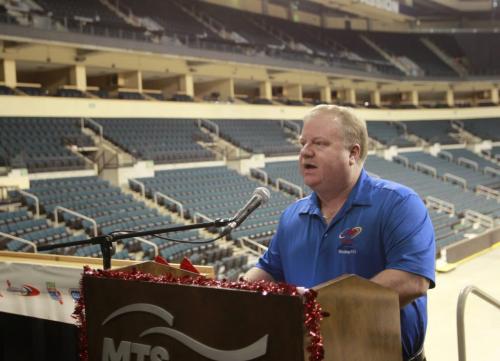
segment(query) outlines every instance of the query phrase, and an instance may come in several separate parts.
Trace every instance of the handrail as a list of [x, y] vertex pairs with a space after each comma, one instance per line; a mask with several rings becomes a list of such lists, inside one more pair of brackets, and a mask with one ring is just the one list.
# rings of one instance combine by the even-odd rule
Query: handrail
[[405, 167], [409, 167], [409, 159], [406, 157], [401, 155], [397, 155], [393, 157], [394, 162], [395, 160], [399, 160], [403, 162], [405, 166]]
[[97, 223], [94, 219], [77, 212], [61, 206], [56, 206], [53, 212], [55, 221], [55, 225], [57, 226], [59, 222], [58, 221], [58, 211], [60, 210], [67, 213], [71, 214], [75, 216], [86, 220], [92, 223], [94, 228], [94, 236], [97, 237], [98, 235]]
[[479, 166], [477, 162], [464, 157], [460, 157], [457, 159], [457, 163], [460, 165], [465, 164], [466, 166], [470, 166], [472, 168], [476, 171], [478, 171], [479, 167]]
[[495, 176], [499, 176], [500, 178], [500, 171], [492, 167], [488, 166], [486, 166], [483, 170], [484, 174], [486, 174], [490, 173]]
[[[253, 240], [252, 240], [247, 237], [240, 237], [239, 240], [240, 246], [247, 251], [257, 256], [261, 256], [262, 255], [266, 252], [268, 248], [261, 244]], [[254, 249], [246, 245], [245, 243], [247, 243], [257, 248], [257, 250]]]
[[496, 190], [486, 186], [479, 184], [476, 187], [476, 193], [479, 194], [483, 195], [487, 197], [488, 200], [490, 197], [497, 200], [498, 201], [500, 201], [500, 191]]
[[432, 175], [435, 179], [437, 176], [437, 169], [434, 167], [428, 165], [421, 162], [416, 162], [414, 166], [417, 171], [425, 170], [431, 173], [429, 174]]
[[103, 139], [103, 126], [98, 123], [94, 120], [90, 118], [81, 117], [81, 127], [83, 130], [85, 121], [87, 121], [89, 122], [98, 128], [100, 139], [101, 143]]
[[466, 209], [464, 213], [464, 218], [472, 222], [481, 224], [487, 228], [493, 228], [495, 224], [493, 217], [485, 215], [479, 212], [473, 210], [467, 209]]
[[159, 255], [159, 250], [158, 245], [153, 242], [148, 240], [141, 237], [135, 237], [133, 238], [143, 243], [145, 243], [152, 246], [154, 248], [155, 256], [155, 257]]
[[34, 253], [38, 253], [37, 246], [34, 242], [29, 241], [3, 232], [0, 232], [0, 236], [10, 238], [29, 245], [33, 247], [34, 251]]
[[198, 217], [206, 220], [209, 222], [213, 222], [215, 220], [207, 216], [200, 212], [195, 212], [193, 215], [193, 220], [196, 221]]
[[448, 161], [452, 162], [454, 157], [452, 153], [444, 150], [440, 151], [438, 155], [441, 155], [445, 157]]
[[460, 120], [455, 119], [451, 120], [451, 122], [452, 124], [456, 124], [459, 128], [463, 130], [464, 128], [464, 123]]
[[220, 137], [220, 133], [219, 126], [214, 122], [207, 119], [199, 119], [198, 122], [199, 127], [201, 127], [202, 123], [205, 122], [211, 126], [215, 129], [215, 134], [218, 139]]
[[459, 361], [466, 361], [466, 354], [465, 331], [465, 321], [464, 323], [465, 307], [467, 298], [470, 293], [477, 295], [480, 298], [494, 306], [500, 309], [500, 301], [496, 299], [487, 293], [475, 286], [469, 285], [461, 290], [458, 300], [457, 305], [457, 329], [458, 351]]
[[129, 182], [135, 183], [135, 184], [139, 185], [139, 186], [141, 190], [141, 194], [144, 198], [145, 196], [145, 187], [144, 183], [137, 180], [133, 178], [129, 178]]
[[[467, 190], [467, 183], [466, 179], [452, 174], [450, 173], [444, 173], [443, 175], [443, 179], [445, 182], [449, 180], [455, 181], [456, 184], [461, 184], [465, 190], [466, 188]], [[451, 183], [453, 183], [452, 181]]]
[[295, 128], [297, 135], [300, 135], [301, 131], [301, 129], [300, 125], [296, 124], [296, 123], [289, 120], [282, 120], [282, 126], [280, 127], [284, 128], [285, 124], [288, 125], [289, 128]]
[[397, 126], [398, 126], [402, 127], [404, 132], [405, 137], [408, 134], [407, 125], [404, 123], [400, 121], [397, 121], [393, 123]]
[[303, 189], [299, 186], [293, 183], [282, 178], [277, 178], [276, 181], [276, 185], [279, 191], [281, 189], [280, 186], [282, 183], [287, 185], [293, 188], [298, 190], [300, 198], [302, 198], [304, 197], [304, 193]]
[[425, 199], [427, 206], [431, 206], [438, 209], [450, 214], [450, 215], [454, 215], [455, 213], [455, 206], [453, 203], [445, 201], [436, 197], [430, 196], [426, 196]]
[[158, 206], [158, 197], [162, 197], [178, 206], [180, 216], [182, 217], [180, 218], [184, 218], [184, 208], [181, 202], [178, 201], [168, 196], [161, 192], [158, 191], [154, 193], [154, 201]]
[[35, 200], [35, 202], [36, 216], [39, 217], [40, 215], [39, 198], [33, 194], [22, 190], [18, 190], [19, 193]]
[[263, 175], [264, 179], [263, 180], [266, 185], [268, 184], [269, 178], [267, 172], [264, 171], [264, 170], [257, 168], [250, 168], [250, 171], [255, 171], [255, 172], [260, 174]]

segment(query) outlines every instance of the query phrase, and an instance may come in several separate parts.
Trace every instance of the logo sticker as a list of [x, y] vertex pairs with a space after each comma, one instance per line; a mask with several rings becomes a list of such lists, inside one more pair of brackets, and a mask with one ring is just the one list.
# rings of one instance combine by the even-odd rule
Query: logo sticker
[[47, 290], [49, 294], [52, 299], [58, 302], [62, 305], [63, 303], [62, 295], [60, 291], [56, 288], [55, 282], [46, 282]]
[[78, 301], [80, 298], [80, 289], [76, 288], [71, 288], [70, 287], [69, 292], [74, 301]]
[[8, 292], [17, 293], [22, 296], [38, 296], [41, 292], [36, 288], [30, 285], [24, 284], [21, 287], [17, 287], [13, 286], [9, 280], [7, 280], [7, 286], [8, 286], [7, 290]]

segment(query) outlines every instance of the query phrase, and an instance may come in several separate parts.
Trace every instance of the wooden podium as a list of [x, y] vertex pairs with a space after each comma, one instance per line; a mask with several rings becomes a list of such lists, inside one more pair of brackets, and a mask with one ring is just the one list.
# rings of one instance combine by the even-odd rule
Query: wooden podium
[[[255, 292], [177, 284], [168, 284], [109, 278], [101, 278], [84, 275], [83, 280], [89, 361], [131, 360], [243, 361], [247, 360], [304, 361], [309, 359], [306, 346], [302, 297], [269, 294], [263, 295]], [[347, 275], [315, 287], [322, 309], [330, 314], [321, 322], [321, 332], [324, 338], [325, 360], [358, 361], [401, 361], [401, 346], [398, 299], [395, 292], [353, 275]], [[163, 273], [162, 266], [149, 264], [144, 266], [143, 271]]]

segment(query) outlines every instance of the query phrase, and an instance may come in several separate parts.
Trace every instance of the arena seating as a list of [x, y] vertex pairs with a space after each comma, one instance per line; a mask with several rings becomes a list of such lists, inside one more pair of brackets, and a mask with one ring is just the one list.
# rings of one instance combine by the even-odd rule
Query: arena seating
[[17, 89], [23, 93], [24, 94], [32, 96], [45, 96], [49, 95], [47, 89], [37, 87], [25, 86], [19, 86], [15, 89]]
[[92, 140], [81, 132], [78, 120], [73, 118], [41, 118], [1, 117], [0, 122], [0, 154], [4, 154], [12, 167], [27, 167], [30, 172], [43, 172], [59, 170], [72, 170], [85, 168], [85, 161], [66, 148], [68, 145], [89, 146], [93, 145]]
[[[175, 1], [169, 0], [160, 1], [148, 0], [141, 1], [140, 3], [132, 0], [122, 0], [121, 3], [130, 9], [134, 14], [138, 16], [151, 18], [162, 26], [167, 36], [174, 37], [183, 42], [188, 42], [195, 39], [199, 41], [215, 41], [220, 38], [208, 28], [189, 15], [180, 8]], [[186, 1], [183, 4], [187, 5], [190, 3]]]
[[[266, 173], [268, 177], [268, 183], [274, 186], [277, 186], [277, 179], [280, 178], [299, 186], [303, 191], [305, 195], [309, 194], [311, 191], [308, 186], [305, 185], [301, 176], [300, 175], [297, 161], [282, 161], [278, 162], [270, 162], [266, 163], [265, 167], [260, 169]], [[279, 187], [289, 193], [299, 196], [296, 189], [287, 185], [285, 182]], [[262, 173], [252, 170], [251, 173], [253, 177], [263, 180]]]
[[371, 32], [366, 34], [367, 37], [374, 41], [391, 55], [408, 57], [411, 60], [423, 70], [427, 76], [443, 76], [452, 77], [458, 75], [444, 63], [429, 49], [420, 41], [420, 34], [403, 34], [393, 33]]
[[404, 130], [400, 127], [398, 127], [392, 122], [375, 122], [367, 122], [368, 133], [370, 137], [387, 146], [391, 146], [394, 145], [400, 147], [408, 147], [415, 146], [415, 144], [405, 138]]
[[12, 89], [6, 86], [2, 85], [0, 85], [0, 95], [14, 95], [15, 93]]
[[[149, 208], [143, 203], [137, 201], [130, 195], [123, 194], [119, 188], [110, 186], [108, 182], [96, 177], [78, 177], [74, 178], [54, 179], [33, 181], [28, 192], [38, 197], [41, 207], [41, 211], [51, 218], [55, 216], [56, 207], [63, 207], [79, 213], [94, 220], [97, 224], [98, 234], [108, 234], [121, 230], [128, 231], [163, 228], [176, 225], [168, 215], [160, 215], [157, 210]], [[161, 255], [170, 261], [180, 261], [185, 255], [189, 256], [197, 245], [193, 244], [179, 244], [151, 236], [146, 238], [158, 245]], [[94, 236], [94, 223], [58, 209], [58, 220], [73, 229], [83, 228], [89, 236]], [[131, 256], [138, 252], [142, 252], [142, 259], [153, 259], [153, 247], [134, 239], [120, 241], [125, 245], [123, 250], [117, 257]], [[83, 256], [100, 256], [100, 249], [94, 245], [82, 246], [65, 251], [73, 254]], [[168, 237], [184, 241], [204, 240], [196, 231], [185, 231], [169, 234]], [[34, 202], [32, 198], [26, 197], [23, 202], [29, 207], [33, 208]]]
[[[50, 244], [76, 241], [86, 239], [86, 235], [73, 236], [63, 226], [55, 227], [51, 226], [46, 218], [35, 219], [27, 210], [22, 209], [17, 211], [0, 212], [0, 232], [9, 234], [16, 237], [32, 242], [39, 246]], [[0, 249], [5, 249], [11, 251], [19, 251], [32, 252], [34, 248], [30, 245], [7, 237], [0, 236]]]
[[286, 138], [289, 138], [280, 125], [280, 121], [270, 120], [228, 120], [216, 120], [215, 122], [219, 127], [219, 132], [220, 136], [235, 145], [247, 151], [254, 153], [263, 153], [267, 156], [271, 156], [297, 154], [299, 149], [298, 145], [292, 143]]
[[141, 94], [137, 92], [125, 91], [122, 91], [118, 92], [118, 97], [119, 99], [134, 100], [144, 100], [144, 98]]
[[459, 186], [448, 183], [408, 167], [401, 163], [397, 163], [397, 157], [395, 162], [391, 162], [375, 156], [368, 156], [365, 164], [365, 168], [372, 173], [408, 186], [414, 189], [424, 200], [428, 195], [454, 204], [456, 214], [461, 217], [467, 208], [494, 218], [500, 217], [500, 204], [496, 201], [477, 194], [469, 190], [465, 190]]
[[454, 138], [450, 136], [450, 133], [457, 133], [452, 127], [450, 121], [444, 120], [433, 120], [432, 125], [427, 121], [408, 121], [402, 122], [406, 125], [408, 133], [417, 135], [418, 137], [422, 138], [431, 144], [435, 143], [439, 143], [443, 145], [458, 143]]
[[[478, 169], [484, 171], [484, 169], [488, 167], [498, 171], [500, 171], [500, 167], [496, 163], [478, 155], [469, 150], [465, 149], [449, 149], [444, 151], [452, 156], [451, 162], [452, 161], [456, 163], [460, 163], [462, 157], [466, 161], [471, 161], [477, 164]], [[444, 155], [443, 158], [447, 158], [447, 155]]]
[[58, 89], [55, 95], [60, 97], [64, 97], [81, 98], [86, 96], [79, 90], [75, 89], [74, 89]]
[[[472, 33], [454, 34], [453, 37], [466, 56], [466, 61], [469, 73], [475, 75], [498, 74], [500, 73], [500, 66], [497, 60], [500, 55], [500, 40], [496, 34], [487, 32], [486, 33], [476, 34]], [[488, 46], [484, 46], [484, 44], [488, 44]]]
[[422, 163], [428, 166], [435, 168], [438, 176], [443, 178], [447, 173], [465, 179], [467, 188], [472, 191], [475, 190], [478, 185], [482, 185], [494, 189], [500, 188], [500, 177], [497, 177], [491, 174], [484, 174], [480, 171], [476, 171], [463, 165], [459, 165], [441, 157], [435, 157], [427, 153], [419, 152], [409, 152], [402, 155], [409, 160], [411, 165], [415, 166], [418, 163]]
[[57, 21], [71, 31], [88, 33], [95, 35], [143, 40], [147, 40], [143, 29], [136, 28], [128, 24], [98, 0], [92, 0], [83, 2], [76, 0], [36, 0], [56, 22]]
[[496, 147], [492, 147], [490, 151], [485, 152], [490, 158], [491, 159], [496, 161], [497, 163], [500, 162], [500, 146], [494, 146]]
[[[185, 217], [194, 218], [196, 213], [200, 213], [204, 216], [214, 219], [231, 217], [241, 206], [241, 199], [248, 199], [256, 187], [260, 184], [224, 167], [207, 167], [199, 168], [172, 170], [156, 172], [155, 176], [150, 178], [143, 178], [137, 179], [144, 184], [147, 197], [153, 197], [155, 192], [160, 192], [174, 199], [182, 204]], [[272, 191], [271, 199], [269, 203], [261, 207], [254, 213], [239, 227], [232, 234], [233, 238], [247, 237], [251, 239], [268, 241], [275, 230], [279, 215], [286, 205], [291, 202], [291, 198], [279, 192]], [[181, 211], [175, 203], [159, 198], [161, 203], [172, 210]], [[140, 192], [139, 186], [131, 181], [130, 188]]]
[[497, 131], [500, 127], [500, 118], [494, 118], [492, 119], [488, 119], [466, 120], [463, 121], [465, 130], [485, 140], [500, 141], [500, 132]]
[[101, 118], [95, 119], [104, 129], [104, 137], [134, 156], [141, 159], [152, 160], [156, 163], [168, 163], [213, 160], [215, 155], [195, 142], [200, 141], [212, 142], [210, 136], [202, 132], [198, 129], [195, 121], [176, 119], [138, 119], [134, 118], [120, 119], [116, 118], [112, 119]]

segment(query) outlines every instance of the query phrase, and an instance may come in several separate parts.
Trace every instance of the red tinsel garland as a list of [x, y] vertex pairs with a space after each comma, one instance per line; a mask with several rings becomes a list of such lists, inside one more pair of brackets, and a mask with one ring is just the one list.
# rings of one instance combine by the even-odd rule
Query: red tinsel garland
[[[299, 296], [300, 294], [297, 287], [283, 283], [275, 283], [263, 281], [253, 282], [248, 282], [241, 279], [239, 281], [217, 280], [212, 279], [201, 276], [197, 277], [184, 276], [184, 277], [174, 277], [170, 274], [159, 276], [154, 276], [150, 274], [138, 272], [134, 272], [130, 273], [115, 271], [94, 270], [85, 265], [83, 273], [87, 276], [103, 278], [113, 278], [148, 282], [178, 284], [241, 290], [258, 292], [264, 295], [270, 294], [294, 296]], [[320, 322], [324, 315], [319, 304], [316, 300], [317, 293], [313, 290], [308, 290], [303, 294], [304, 300], [304, 322], [309, 338], [309, 343], [307, 347], [309, 354], [309, 361], [319, 361], [324, 359], [323, 339], [320, 332]], [[82, 286], [81, 284], [80, 297], [75, 307], [75, 310], [72, 316], [77, 320], [77, 324], [79, 328], [80, 358], [81, 361], [88, 361], [87, 338], [86, 330], [85, 303]]]

